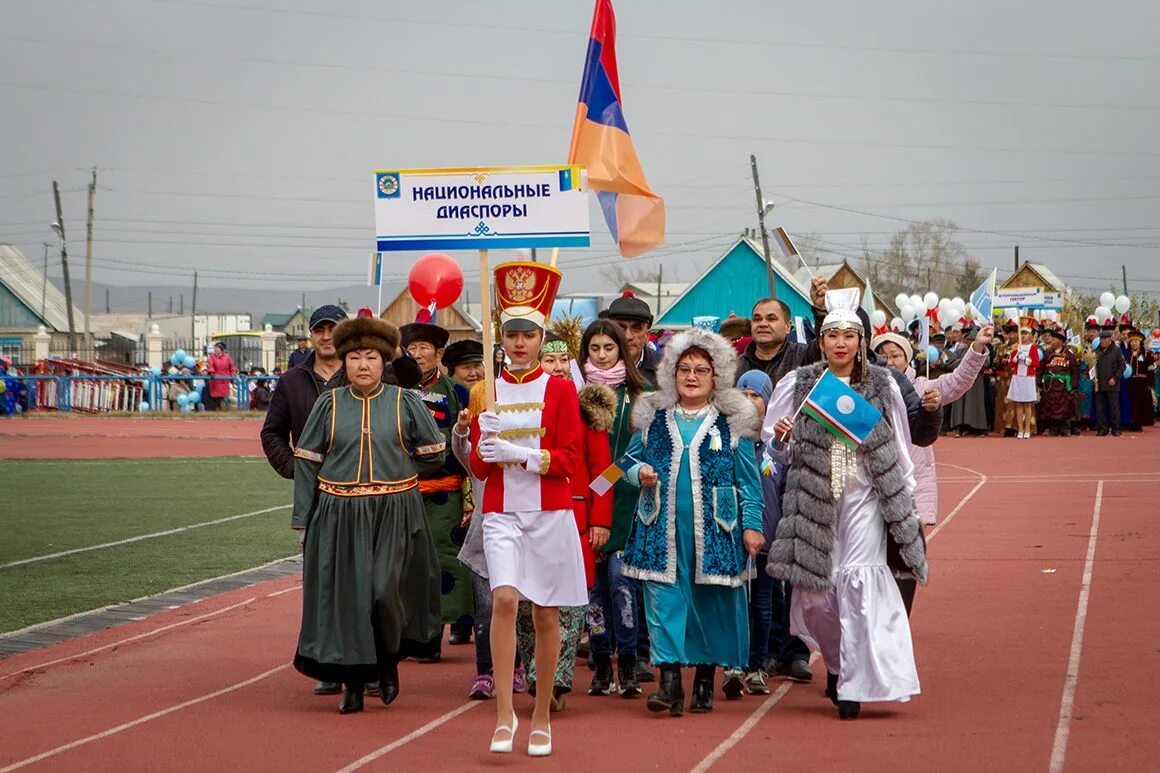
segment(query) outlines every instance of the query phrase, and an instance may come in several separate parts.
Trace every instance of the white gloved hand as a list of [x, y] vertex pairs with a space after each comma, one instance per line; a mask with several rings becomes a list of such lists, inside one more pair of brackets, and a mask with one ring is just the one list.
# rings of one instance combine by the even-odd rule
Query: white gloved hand
[[481, 434], [485, 435], [497, 435], [500, 431], [500, 418], [497, 413], [490, 411], [485, 411], [479, 415], [478, 420]]
[[514, 463], [525, 464], [531, 452], [530, 449], [519, 446], [509, 441], [498, 438], [489, 438], [479, 442], [479, 456], [486, 463]]

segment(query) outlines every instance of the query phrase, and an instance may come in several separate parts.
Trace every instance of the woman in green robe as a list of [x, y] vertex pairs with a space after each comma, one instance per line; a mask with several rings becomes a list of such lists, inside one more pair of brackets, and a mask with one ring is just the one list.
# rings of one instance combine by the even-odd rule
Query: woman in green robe
[[350, 386], [329, 391], [317, 400], [295, 449], [293, 528], [304, 531], [303, 614], [294, 666], [314, 679], [344, 684], [339, 713], [362, 711], [364, 684], [379, 680], [384, 704], [392, 703], [399, 693], [398, 659], [428, 655], [431, 641], [441, 628], [439, 564], [418, 486], [419, 474], [442, 466], [446, 452], [445, 439], [416, 393], [381, 383], [383, 364], [392, 357], [399, 343], [398, 329], [386, 322], [367, 317], [341, 322], [333, 333], [338, 356], [343, 360]]

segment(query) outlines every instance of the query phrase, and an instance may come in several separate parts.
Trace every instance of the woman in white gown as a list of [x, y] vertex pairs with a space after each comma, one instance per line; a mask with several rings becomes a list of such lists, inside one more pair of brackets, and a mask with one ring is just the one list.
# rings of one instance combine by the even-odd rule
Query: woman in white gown
[[[913, 505], [914, 475], [910, 457], [907, 413], [899, 388], [884, 368], [868, 363], [864, 331], [855, 311], [857, 296], [842, 298], [839, 291], [827, 295], [828, 314], [820, 330], [823, 362], [796, 370], [779, 381], [767, 411], [762, 437], [788, 467], [782, 519], [769, 554], [768, 573], [792, 583], [791, 631], [821, 653], [828, 671], [827, 696], [837, 705], [841, 719], [857, 718], [862, 701], [905, 701], [920, 691], [907, 615], [887, 557], [888, 540], [897, 545], [901, 566], [920, 582], [926, 582], [925, 546]], [[816, 419], [798, 409], [827, 368], [883, 414], [855, 452]]]

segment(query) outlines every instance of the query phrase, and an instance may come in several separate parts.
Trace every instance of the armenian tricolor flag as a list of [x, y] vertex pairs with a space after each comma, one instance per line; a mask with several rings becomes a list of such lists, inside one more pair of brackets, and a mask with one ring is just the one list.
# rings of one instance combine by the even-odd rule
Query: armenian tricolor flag
[[634, 148], [623, 113], [615, 51], [615, 19], [611, 0], [596, 0], [595, 8], [568, 160], [569, 164], [587, 166], [588, 184], [596, 192], [611, 233], [623, 257], [636, 257], [662, 244], [664, 240], [665, 212], [663, 199], [650, 190]]

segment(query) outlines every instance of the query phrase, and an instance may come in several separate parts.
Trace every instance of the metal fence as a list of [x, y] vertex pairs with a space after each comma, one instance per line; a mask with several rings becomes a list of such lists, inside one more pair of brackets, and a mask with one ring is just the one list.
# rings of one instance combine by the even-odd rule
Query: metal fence
[[[210, 382], [228, 382], [229, 393], [219, 410], [235, 409], [245, 411], [251, 409], [251, 383], [265, 382], [270, 386], [276, 386], [276, 377], [243, 375], [234, 377], [183, 376], [156, 375], [149, 373], [130, 375], [113, 375], [74, 372], [66, 368], [58, 372], [27, 375], [8, 375], [6, 381], [17, 386], [8, 390], [17, 412], [46, 411], [97, 413], [121, 412], [186, 414], [205, 411]], [[191, 394], [198, 394], [198, 398], [190, 399]]]

